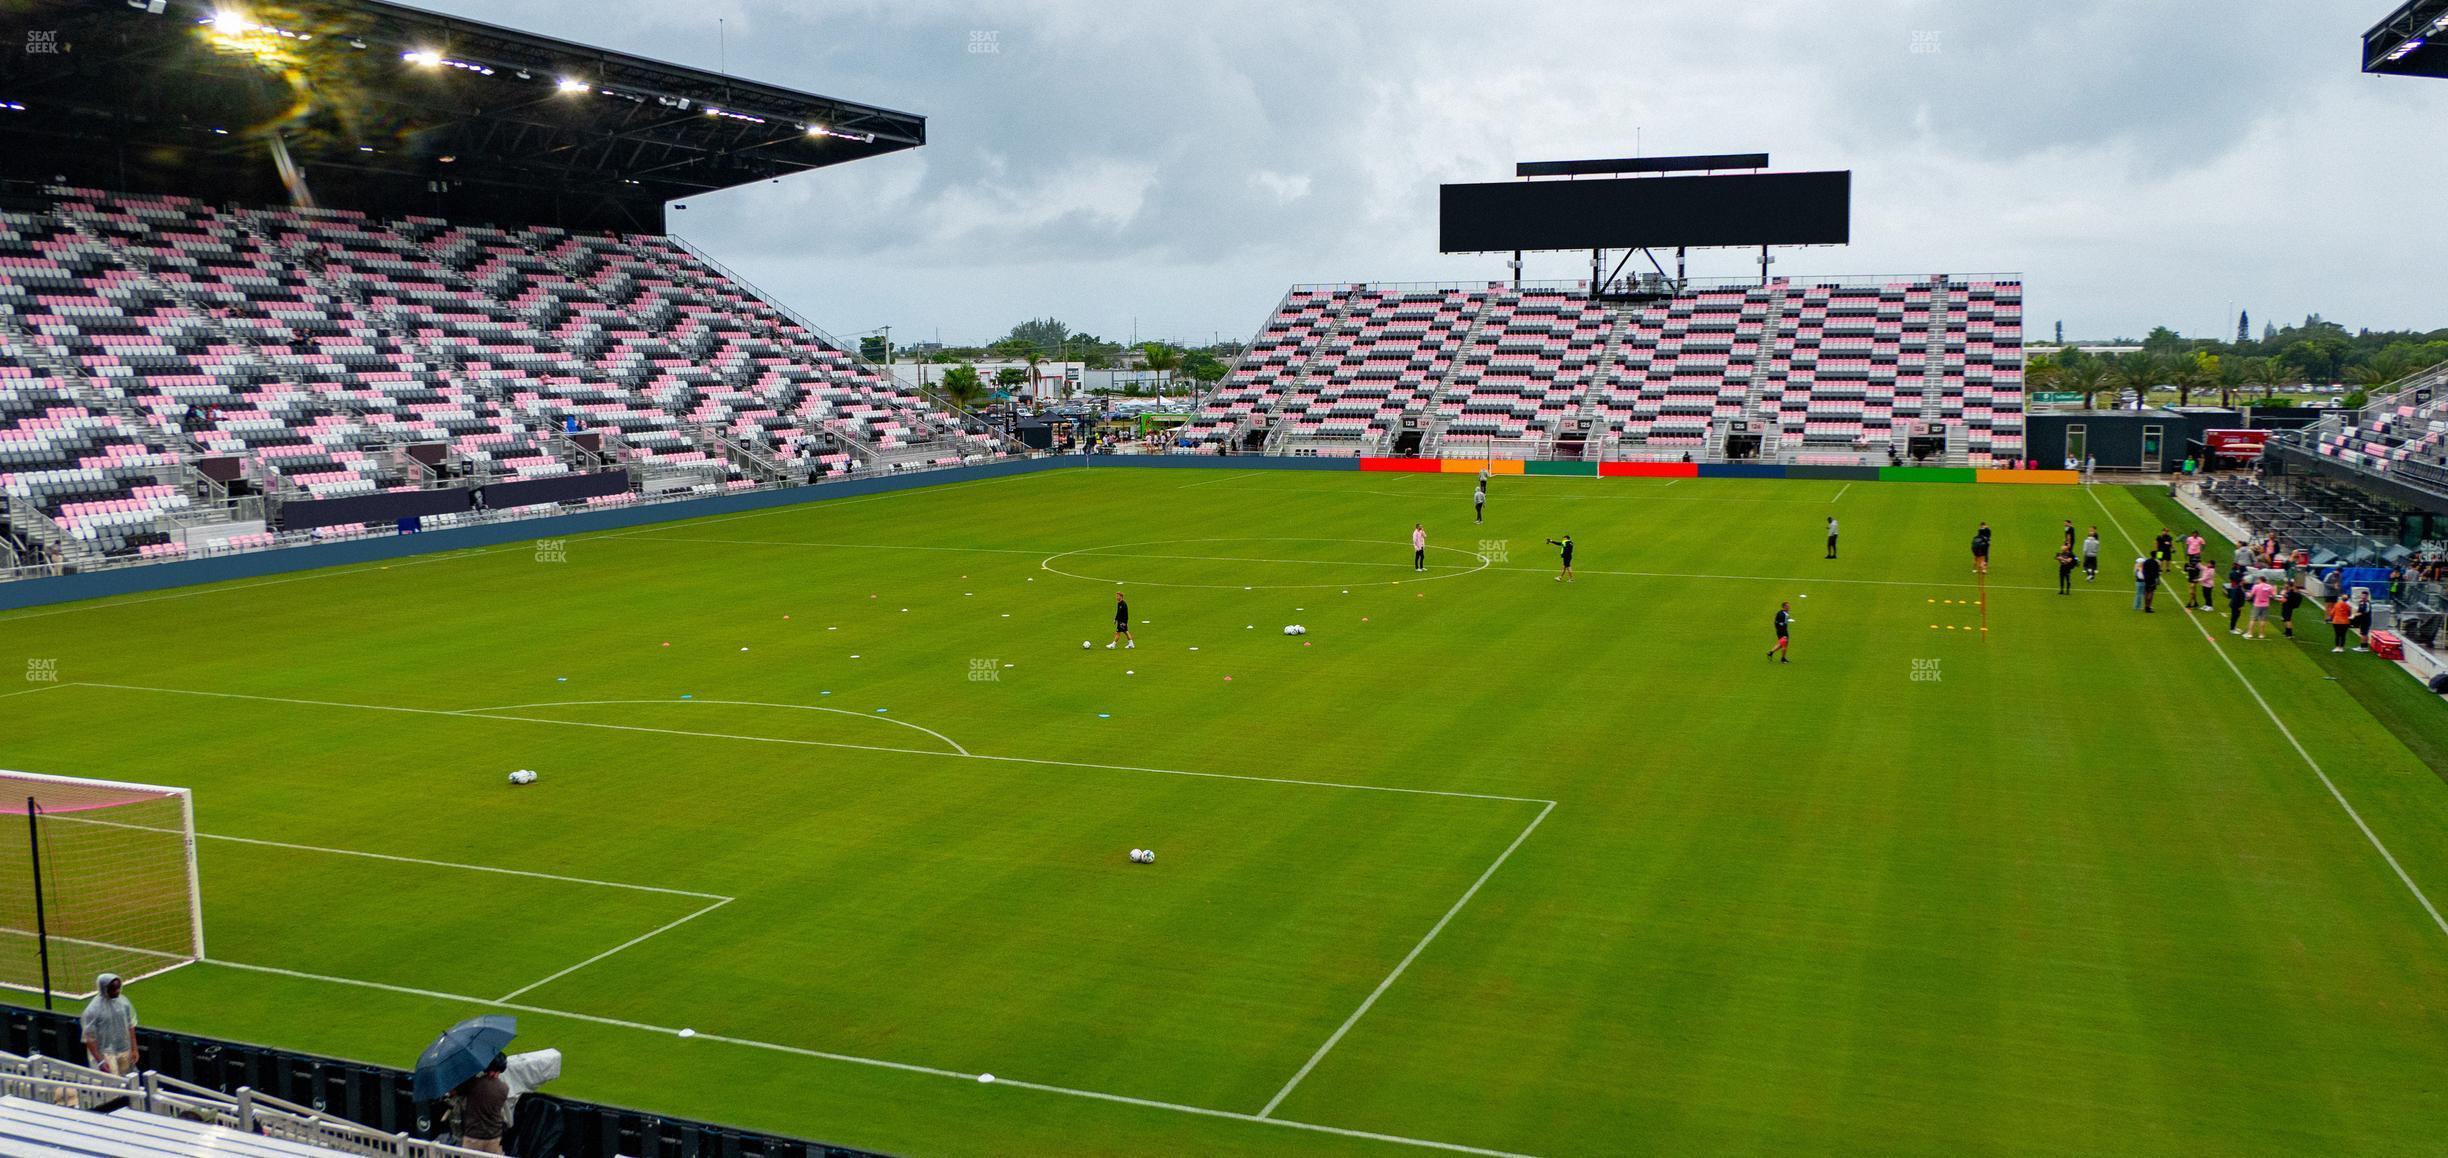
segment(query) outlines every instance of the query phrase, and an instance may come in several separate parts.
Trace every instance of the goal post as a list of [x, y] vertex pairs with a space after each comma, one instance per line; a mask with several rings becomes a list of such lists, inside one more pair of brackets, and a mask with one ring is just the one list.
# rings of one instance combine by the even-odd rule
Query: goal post
[[0, 987], [80, 999], [92, 996], [97, 976], [109, 972], [130, 983], [204, 958], [204, 942], [191, 793], [187, 789], [0, 770]]

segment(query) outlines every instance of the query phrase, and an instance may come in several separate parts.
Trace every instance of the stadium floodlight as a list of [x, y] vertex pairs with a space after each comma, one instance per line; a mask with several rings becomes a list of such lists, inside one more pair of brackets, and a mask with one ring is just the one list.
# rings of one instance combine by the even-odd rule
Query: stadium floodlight
[[243, 14], [233, 9], [223, 8], [215, 11], [211, 22], [217, 32], [225, 36], [235, 36], [243, 34], [250, 29], [250, 23]]
[[180, 788], [0, 771], [0, 818], [23, 817], [29, 838], [0, 841], [0, 890], [13, 899], [0, 913], [0, 986], [72, 997], [90, 996], [96, 975], [108, 972], [133, 982], [204, 958], [204, 944], [191, 794]]
[[585, 93], [590, 91], [592, 86], [586, 82], [570, 77], [560, 77], [557, 83], [558, 91], [565, 93]]
[[411, 50], [402, 53], [401, 59], [405, 62], [426, 67], [438, 66], [441, 62], [441, 56], [437, 53], [425, 50]]

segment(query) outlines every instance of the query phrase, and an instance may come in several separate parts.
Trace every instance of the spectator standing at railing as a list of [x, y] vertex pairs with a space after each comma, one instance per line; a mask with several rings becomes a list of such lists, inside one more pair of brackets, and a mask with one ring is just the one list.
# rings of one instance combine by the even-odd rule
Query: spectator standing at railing
[[138, 1048], [133, 1035], [138, 1023], [132, 1003], [122, 995], [122, 980], [113, 973], [101, 973], [96, 980], [96, 995], [80, 1016], [81, 1035], [90, 1066], [122, 1077], [133, 1072], [138, 1062]]

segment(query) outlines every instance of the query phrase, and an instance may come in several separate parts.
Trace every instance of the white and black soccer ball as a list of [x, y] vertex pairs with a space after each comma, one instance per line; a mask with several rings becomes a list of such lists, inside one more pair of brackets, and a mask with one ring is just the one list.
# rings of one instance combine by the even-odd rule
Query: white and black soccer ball
[[1083, 649], [1091, 649], [1093, 645], [1091, 641], [1087, 640], [1083, 640]]
[[537, 773], [532, 770], [520, 769], [509, 774], [508, 779], [511, 784], [516, 785], [531, 784], [538, 779]]

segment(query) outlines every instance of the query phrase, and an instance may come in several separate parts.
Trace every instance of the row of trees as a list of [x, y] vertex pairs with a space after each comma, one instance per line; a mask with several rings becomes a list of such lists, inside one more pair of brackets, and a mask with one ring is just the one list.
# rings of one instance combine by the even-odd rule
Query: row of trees
[[[967, 410], [983, 404], [999, 390], [1015, 391], [1043, 377], [1039, 367], [1050, 362], [1082, 362], [1087, 369], [1114, 369], [1133, 361], [1146, 370], [1163, 375], [1167, 384], [1185, 378], [1203, 385], [1220, 380], [1229, 370], [1229, 358], [1239, 355], [1239, 345], [1228, 343], [1202, 348], [1185, 348], [1155, 341], [1128, 348], [1070, 328], [1058, 320], [1050, 317], [1021, 322], [1003, 337], [983, 346], [948, 348], [933, 353], [927, 361], [948, 367], [935, 385], [947, 399]], [[989, 382], [974, 363], [982, 361], [1019, 362], [1024, 366], [1003, 366]]]
[[2259, 339], [2233, 342], [2185, 338], [2164, 327], [2156, 328], [2130, 353], [2091, 355], [2070, 347], [2057, 353], [2034, 355], [2026, 365], [2026, 379], [2029, 389], [2079, 394], [2089, 409], [2103, 393], [2118, 401], [2140, 400], [2154, 390], [2173, 390], [2179, 406], [2189, 404], [2196, 395], [2215, 395], [2221, 406], [2233, 405], [2236, 397], [2257, 395], [2266, 404], [2282, 389], [2342, 383], [2359, 388], [2344, 404], [2360, 405], [2359, 393], [2448, 360], [2448, 331], [2351, 332], [2314, 314], [2299, 325], [2265, 327]]

